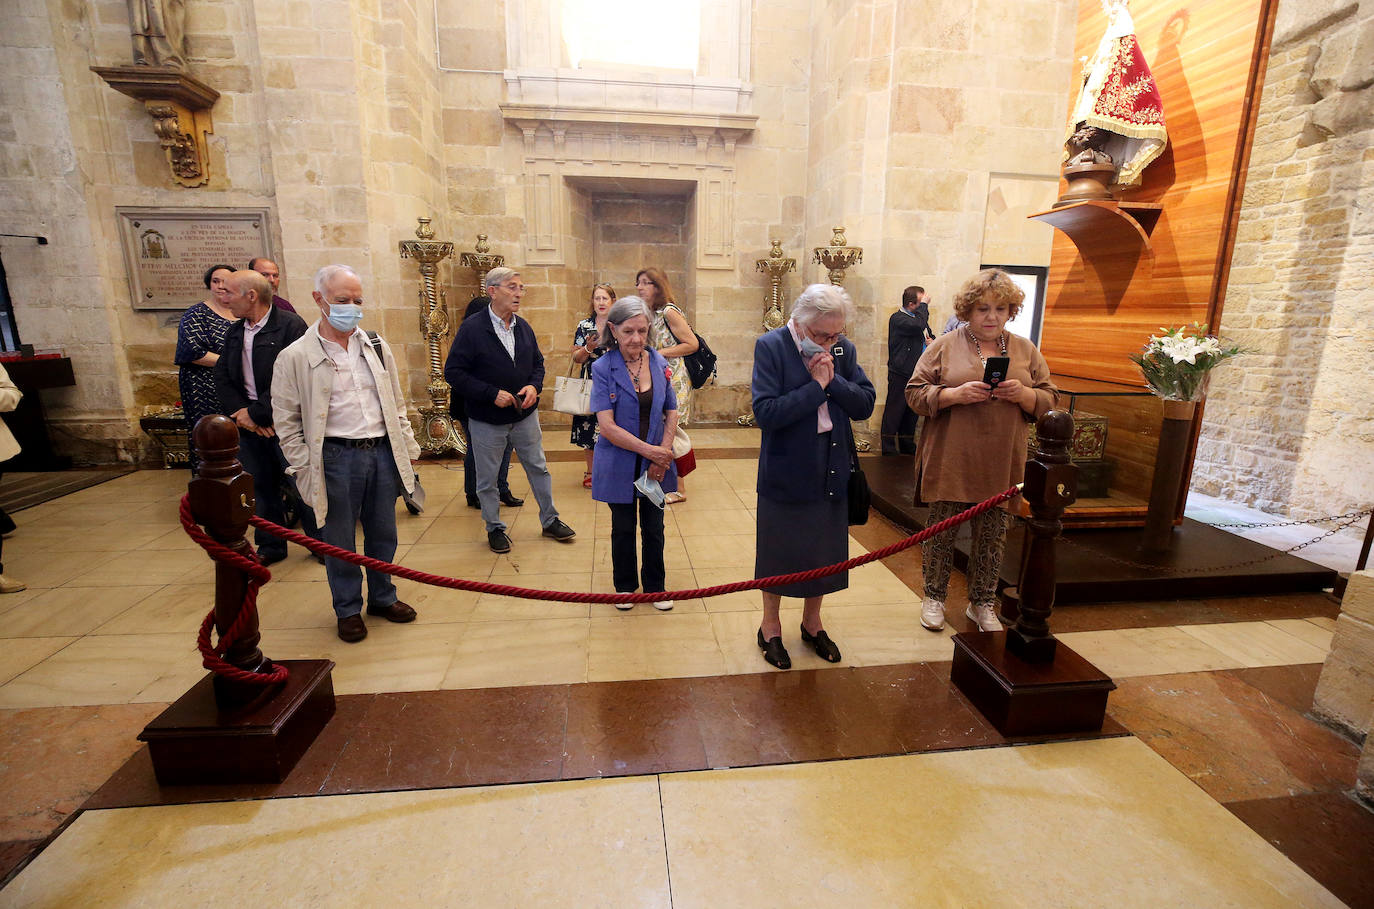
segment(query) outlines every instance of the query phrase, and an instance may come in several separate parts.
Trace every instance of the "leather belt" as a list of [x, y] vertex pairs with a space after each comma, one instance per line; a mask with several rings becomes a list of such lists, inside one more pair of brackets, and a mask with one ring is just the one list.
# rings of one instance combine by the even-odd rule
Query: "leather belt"
[[384, 435], [379, 437], [356, 439], [337, 437], [325, 437], [324, 442], [346, 447], [357, 449], [370, 450], [385, 443], [388, 437]]

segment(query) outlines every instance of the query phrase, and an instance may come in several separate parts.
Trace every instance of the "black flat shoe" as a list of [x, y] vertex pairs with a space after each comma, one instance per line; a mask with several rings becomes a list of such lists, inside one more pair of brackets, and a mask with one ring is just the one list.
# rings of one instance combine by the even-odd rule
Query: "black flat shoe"
[[466, 501], [467, 507], [476, 509], [480, 507], [480, 500], [475, 496], [467, 496]]
[[500, 503], [508, 507], [521, 507], [524, 503], [524, 499], [518, 498], [508, 491], [500, 494], [499, 499]]
[[764, 659], [770, 664], [781, 670], [787, 670], [791, 668], [791, 662], [790, 657], [783, 644], [780, 636], [773, 637], [765, 641], [761, 629], [759, 629], [757, 639], [758, 645], [763, 651]]
[[812, 647], [818, 656], [831, 663], [838, 663], [841, 659], [841, 654], [837, 646], [823, 629], [812, 635], [802, 625], [801, 630], [802, 642]]

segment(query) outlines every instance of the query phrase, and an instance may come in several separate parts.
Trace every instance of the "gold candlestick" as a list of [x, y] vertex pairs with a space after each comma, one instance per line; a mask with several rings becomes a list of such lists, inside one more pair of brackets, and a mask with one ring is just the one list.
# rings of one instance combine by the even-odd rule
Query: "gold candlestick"
[[848, 247], [843, 227], [834, 227], [829, 246], [814, 248], [813, 253], [813, 261], [828, 268], [828, 278], [831, 284], [842, 286], [845, 271], [862, 261], [863, 247]]
[[[766, 258], [756, 260], [756, 270], [768, 274], [770, 279], [769, 291], [765, 298], [765, 308], [762, 321], [764, 331], [771, 331], [783, 325], [786, 320], [783, 308], [784, 297], [782, 290], [783, 277], [796, 269], [796, 259], [784, 256], [780, 239], [771, 239], [771, 248]], [[750, 411], [737, 418], [737, 424], [745, 426], [755, 426], [755, 417]]]
[[491, 255], [487, 234], [477, 234], [477, 240], [475, 252], [465, 252], [460, 255], [459, 265], [473, 269], [477, 279], [478, 293], [485, 294], [485, 277], [491, 269], [504, 265], [505, 259], [502, 255]]
[[449, 335], [450, 324], [444, 291], [437, 286], [438, 263], [452, 255], [455, 246], [451, 242], [435, 241], [429, 218], [420, 217], [415, 240], [404, 240], [399, 243], [400, 257], [413, 259], [418, 263], [423, 284], [419, 292], [420, 310], [420, 332], [428, 347], [429, 377], [427, 387], [430, 403], [419, 407], [421, 428], [418, 440], [424, 452], [437, 454], [449, 449], [463, 454], [467, 449], [466, 442], [456, 428], [449, 412], [451, 390], [443, 375], [441, 342]]

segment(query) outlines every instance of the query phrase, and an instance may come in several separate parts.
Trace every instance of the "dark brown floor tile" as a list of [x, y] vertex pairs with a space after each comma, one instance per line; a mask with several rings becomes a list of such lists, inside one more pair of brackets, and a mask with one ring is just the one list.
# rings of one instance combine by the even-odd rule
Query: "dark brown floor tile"
[[45, 839], [0, 841], [0, 884], [4, 883], [11, 874], [35, 852], [43, 845]]
[[143, 746], [81, 807], [91, 809], [301, 796], [317, 794], [361, 721], [368, 713], [376, 694], [337, 696], [335, 715], [282, 783], [181, 785], [161, 786], [156, 780], [147, 746]]
[[563, 779], [642, 774], [707, 769], [705, 751], [692, 702], [692, 689], [688, 679], [670, 679], [576, 685], [570, 689], [562, 772]]
[[1278, 798], [1233, 802], [1226, 805], [1229, 810], [1350, 907], [1374, 907], [1374, 812], [1344, 793], [1318, 793]]
[[949, 682], [949, 662], [931, 664], [921, 663], [861, 668], [855, 671], [876, 707], [867, 723], [892, 731], [903, 752], [913, 752], [995, 745], [1005, 741]]
[[893, 726], [868, 723], [878, 708], [855, 670], [834, 669], [691, 679], [692, 697], [710, 768], [807, 761], [902, 753], [902, 741]]
[[1330, 730], [1310, 720], [1228, 672], [1204, 672], [1120, 679], [1108, 702], [1110, 715], [1219, 801], [1234, 801], [1345, 789], [1352, 785], [1360, 749]]
[[165, 708], [166, 704], [148, 704], [18, 709], [0, 711], [0, 841], [25, 840], [45, 837], [90, 796], [140, 746], [135, 737], [145, 724]]
[[1229, 674], [1262, 692], [1266, 696], [1300, 714], [1306, 714], [1311, 710], [1313, 698], [1323, 663], [1304, 664], [1227, 670]]
[[321, 792], [331, 793], [431, 788], [556, 780], [560, 776], [568, 698], [567, 685], [509, 688], [408, 692], [377, 695], [369, 712], [345, 748]]

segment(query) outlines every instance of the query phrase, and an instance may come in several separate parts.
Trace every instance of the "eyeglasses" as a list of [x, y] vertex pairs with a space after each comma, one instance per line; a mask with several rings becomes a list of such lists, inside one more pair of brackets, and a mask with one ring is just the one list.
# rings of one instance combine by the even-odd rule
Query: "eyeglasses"
[[825, 346], [833, 345], [845, 334], [843, 329], [837, 332], [828, 334], [818, 332], [813, 329], [808, 329], [813, 341], [818, 344]]

